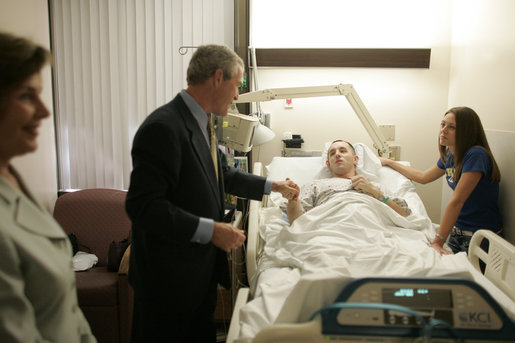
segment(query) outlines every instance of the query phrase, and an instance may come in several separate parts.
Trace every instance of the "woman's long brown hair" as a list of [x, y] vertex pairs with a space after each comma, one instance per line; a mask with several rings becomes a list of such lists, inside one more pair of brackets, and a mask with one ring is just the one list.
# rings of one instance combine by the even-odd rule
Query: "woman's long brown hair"
[[[463, 159], [467, 151], [472, 147], [476, 146], [485, 150], [490, 158], [492, 165], [491, 183], [499, 183], [501, 178], [500, 171], [490, 148], [480, 119], [476, 112], [470, 108], [466, 107], [455, 107], [448, 110], [445, 114], [452, 113], [455, 115], [456, 124], [455, 139], [455, 150], [454, 157], [455, 170], [453, 180], [458, 181], [462, 173]], [[449, 157], [449, 148], [438, 143], [441, 160], [445, 163]]]

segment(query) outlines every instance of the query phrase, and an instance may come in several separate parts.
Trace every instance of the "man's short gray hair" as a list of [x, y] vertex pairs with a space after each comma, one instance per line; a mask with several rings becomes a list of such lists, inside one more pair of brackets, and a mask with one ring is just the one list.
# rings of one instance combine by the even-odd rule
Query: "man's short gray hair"
[[187, 72], [187, 81], [188, 85], [196, 85], [201, 84], [214, 75], [217, 69], [222, 69], [224, 78], [226, 80], [233, 78], [237, 73], [239, 68], [243, 69], [244, 65], [243, 60], [232, 50], [226, 46], [222, 45], [204, 45], [197, 48], [190, 61]]

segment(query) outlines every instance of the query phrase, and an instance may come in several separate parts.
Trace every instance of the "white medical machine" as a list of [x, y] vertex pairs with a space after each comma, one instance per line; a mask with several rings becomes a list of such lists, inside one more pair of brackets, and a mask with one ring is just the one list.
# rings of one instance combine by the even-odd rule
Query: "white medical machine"
[[398, 337], [407, 338], [425, 337], [438, 338], [440, 342], [461, 339], [474, 342], [515, 341], [515, 323], [486, 291], [476, 283], [466, 279], [447, 278], [364, 278], [352, 281], [345, 287], [332, 305], [323, 308], [316, 313], [322, 316], [322, 333], [328, 340], [377, 341], [378, 336], [387, 341], [398, 341]]
[[228, 147], [241, 152], [249, 152], [252, 148], [252, 142], [256, 128], [259, 124], [259, 119], [253, 116], [230, 112], [227, 116], [222, 117], [223, 123], [222, 134], [218, 136], [220, 143]]
[[298, 343], [309, 342], [317, 343], [328, 342], [436, 342], [440, 343], [463, 342], [515, 342], [515, 323], [485, 290], [472, 281], [465, 279], [451, 278], [362, 278], [350, 282], [342, 291], [334, 303], [315, 312], [309, 322], [305, 323], [276, 325], [263, 329], [252, 342], [257, 343], [274, 342], [279, 343], [294, 342]]

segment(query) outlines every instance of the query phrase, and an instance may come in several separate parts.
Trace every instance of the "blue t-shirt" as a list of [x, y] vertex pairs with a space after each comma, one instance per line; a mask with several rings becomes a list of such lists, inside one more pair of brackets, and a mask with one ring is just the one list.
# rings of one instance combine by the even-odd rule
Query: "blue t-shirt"
[[[489, 229], [496, 232], [502, 228], [502, 219], [500, 214], [498, 202], [499, 194], [499, 183], [491, 183], [492, 164], [487, 153], [483, 148], [477, 147], [472, 147], [466, 153], [463, 160], [462, 175], [467, 172], [478, 171], [482, 173], [482, 177], [464, 204], [457, 220], [455, 226], [461, 229], [474, 232], [480, 229]], [[440, 158], [437, 163], [438, 167], [445, 170], [445, 174], [448, 184], [454, 191], [458, 182], [451, 179], [455, 171], [455, 167], [452, 154], [449, 154], [445, 167]]]

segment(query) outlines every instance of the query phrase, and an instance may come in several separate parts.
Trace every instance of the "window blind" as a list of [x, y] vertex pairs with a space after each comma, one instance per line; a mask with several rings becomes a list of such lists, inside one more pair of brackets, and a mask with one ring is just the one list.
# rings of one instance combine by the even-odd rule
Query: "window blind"
[[186, 72], [192, 49], [185, 55], [179, 54], [179, 47], [207, 44], [225, 44], [233, 49], [234, 31], [234, 6], [232, 0], [51, 0], [52, 47], [55, 61], [54, 68], [54, 83], [59, 189], [107, 188], [128, 189], [131, 168], [130, 150], [134, 134], [145, 117], [155, 109], [171, 100], [180, 90], [186, 87]]

